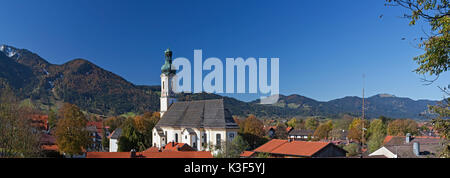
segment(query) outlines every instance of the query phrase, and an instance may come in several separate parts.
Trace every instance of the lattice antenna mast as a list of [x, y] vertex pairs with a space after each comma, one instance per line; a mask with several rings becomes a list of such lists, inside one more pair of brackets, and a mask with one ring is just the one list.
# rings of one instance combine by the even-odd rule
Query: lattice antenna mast
[[361, 158], [363, 153], [363, 151], [362, 150], [364, 145], [365, 139], [364, 134], [365, 136], [365, 121], [364, 123], [365, 119], [365, 98], [364, 94], [365, 90], [364, 92], [365, 86], [365, 74], [363, 74], [363, 80], [362, 97], [362, 121], [361, 119], [362, 123], [362, 129], [361, 146]]

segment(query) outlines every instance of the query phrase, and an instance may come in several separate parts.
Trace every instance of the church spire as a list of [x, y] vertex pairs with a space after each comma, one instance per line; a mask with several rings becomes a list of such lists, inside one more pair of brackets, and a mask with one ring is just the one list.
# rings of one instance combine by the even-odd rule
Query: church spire
[[170, 105], [176, 101], [175, 97], [174, 96], [174, 86], [176, 70], [172, 68], [172, 52], [169, 48], [165, 52], [165, 62], [163, 66], [161, 68], [161, 88], [160, 109], [160, 116], [162, 117], [167, 110], [169, 109]]

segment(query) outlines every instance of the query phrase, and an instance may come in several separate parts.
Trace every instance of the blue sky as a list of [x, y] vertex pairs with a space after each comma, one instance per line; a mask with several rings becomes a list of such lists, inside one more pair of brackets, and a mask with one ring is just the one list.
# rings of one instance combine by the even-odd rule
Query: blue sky
[[[241, 1], [198, 1], [173, 0], [165, 1], [131, 0], [127, 1], [109, 0], [2, 0], [0, 8], [0, 43], [28, 49], [40, 55], [51, 63], [61, 64], [75, 58], [85, 58], [100, 66], [121, 76], [134, 84], [159, 85], [160, 68], [164, 61], [163, 52], [168, 47], [174, 51], [174, 57], [186, 57], [193, 61], [193, 49], [202, 49], [204, 58], [217, 57], [223, 60], [227, 57], [280, 57], [280, 93], [285, 94], [298, 94], [322, 101], [326, 101], [346, 96], [360, 96], [362, 88], [362, 73], [366, 76], [366, 96], [382, 93], [387, 93], [415, 99], [442, 99], [443, 95], [437, 87], [447, 85], [450, 78], [448, 73], [441, 76], [439, 80], [431, 85], [424, 86], [420, 75], [412, 72], [417, 66], [412, 58], [423, 52], [415, 47], [413, 39], [423, 35], [422, 29], [428, 29], [426, 25], [408, 26], [408, 20], [399, 17], [405, 12], [400, 8], [384, 6], [384, 1], [321, 0], [313, 1], [259, 1], [255, 0]], [[230, 95], [243, 100], [257, 99], [257, 95]]]

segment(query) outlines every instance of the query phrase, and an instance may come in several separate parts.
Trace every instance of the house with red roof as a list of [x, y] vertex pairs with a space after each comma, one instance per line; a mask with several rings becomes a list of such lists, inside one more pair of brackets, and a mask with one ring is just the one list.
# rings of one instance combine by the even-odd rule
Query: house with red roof
[[245, 152], [241, 154], [241, 157], [251, 157], [259, 153], [269, 154], [269, 157], [276, 158], [305, 158], [328, 157], [346, 157], [346, 151], [330, 142], [320, 142], [306, 141], [288, 140], [272, 139], [272, 140], [250, 152]]
[[207, 151], [178, 151], [156, 152], [147, 151], [141, 152], [136, 152], [133, 151], [129, 152], [87, 152], [86, 157], [87, 158], [213, 158], [211, 152]]
[[31, 125], [35, 128], [41, 131], [48, 131], [49, 127], [48, 120], [48, 115], [43, 115], [33, 114], [35, 115], [31, 115]]

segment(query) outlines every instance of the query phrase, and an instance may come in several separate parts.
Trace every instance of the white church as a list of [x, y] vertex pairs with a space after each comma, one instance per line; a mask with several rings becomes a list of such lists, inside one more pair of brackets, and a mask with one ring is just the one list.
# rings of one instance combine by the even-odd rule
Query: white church
[[234, 121], [230, 112], [224, 106], [223, 99], [189, 101], [177, 102], [175, 98], [175, 94], [174, 90], [176, 73], [172, 65], [172, 53], [169, 49], [165, 51], [165, 63], [161, 69], [161, 86], [160, 113], [161, 119], [153, 129], [152, 138], [153, 146], [159, 148], [163, 147], [170, 142], [185, 143], [197, 150], [216, 151], [222, 148], [236, 137], [239, 127]]

